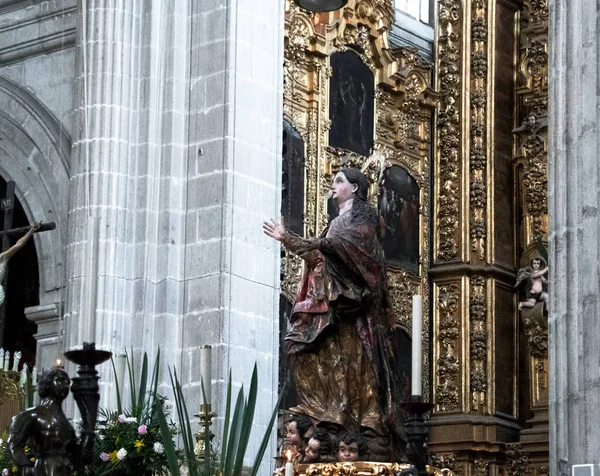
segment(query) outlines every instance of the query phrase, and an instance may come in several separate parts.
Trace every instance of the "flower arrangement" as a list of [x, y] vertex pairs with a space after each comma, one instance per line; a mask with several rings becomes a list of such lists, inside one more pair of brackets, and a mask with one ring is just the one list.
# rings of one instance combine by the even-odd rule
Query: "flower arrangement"
[[[149, 413], [142, 418], [131, 416], [127, 413], [108, 412], [102, 411], [101, 418], [97, 427], [97, 436], [94, 451], [93, 475], [129, 475], [133, 474], [146, 475], [159, 475], [168, 474], [168, 464], [165, 452], [157, 414], [155, 409], [149, 409]], [[156, 404], [161, 406], [163, 412], [169, 413], [169, 405], [166, 399], [160, 397]], [[176, 433], [176, 428], [170, 424], [170, 431], [171, 439]]]
[[[101, 409], [97, 425], [93, 464], [90, 469], [92, 474], [100, 476], [106, 475], [121, 476], [136, 474], [141, 475], [169, 475], [168, 462], [164, 446], [165, 436], [161, 432], [160, 416], [169, 415], [172, 406], [167, 399], [157, 393], [158, 372], [160, 357], [160, 350], [157, 355], [149, 388], [146, 388], [148, 381], [148, 356], [144, 353], [139, 383], [136, 389], [136, 375], [128, 356], [127, 361], [130, 385], [130, 394], [131, 408], [123, 410], [121, 394], [117, 381], [117, 411]], [[177, 432], [175, 425], [170, 421], [167, 425], [167, 437], [172, 445]]]

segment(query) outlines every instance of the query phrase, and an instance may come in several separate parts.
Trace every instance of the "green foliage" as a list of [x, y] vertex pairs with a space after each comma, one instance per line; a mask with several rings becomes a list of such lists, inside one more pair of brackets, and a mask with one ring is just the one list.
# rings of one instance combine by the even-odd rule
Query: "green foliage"
[[157, 394], [158, 372], [160, 361], [160, 350], [156, 358], [148, 390], [148, 355], [144, 353], [139, 383], [136, 388], [135, 367], [127, 354], [126, 360], [130, 384], [130, 395], [131, 407], [123, 410], [122, 397], [113, 361], [113, 368], [117, 385], [117, 411], [101, 408], [96, 431], [97, 437], [95, 442], [93, 463], [90, 469], [97, 476], [109, 475], [122, 476], [134, 474], [142, 475], [147, 474], [164, 475], [168, 474], [168, 457], [164, 450], [166, 439], [173, 445], [173, 437], [178, 433], [173, 423], [167, 423], [166, 433], [162, 433], [158, 410], [165, 420], [169, 413], [166, 398]]
[[541, 236], [538, 236], [537, 241], [537, 245], [540, 255], [545, 261], [548, 265], [548, 252], [546, 247], [544, 246], [543, 241]]
[[[251, 432], [254, 416], [258, 391], [257, 378], [257, 369], [255, 365], [248, 394], [246, 398], [243, 385], [238, 393], [233, 413], [231, 413], [232, 381], [231, 372], [228, 381], [224, 424], [221, 454], [217, 462], [205, 456], [203, 465], [198, 464], [194, 452], [194, 441], [183, 396], [181, 385], [175, 372], [170, 372], [179, 419], [179, 424], [184, 447], [182, 456], [185, 463], [188, 467], [188, 476], [237, 476], [241, 475], [244, 458], [246, 454]], [[157, 411], [162, 434], [165, 441], [165, 452], [169, 461], [169, 469], [173, 476], [180, 476], [181, 472], [178, 464], [175, 446], [172, 441], [168, 441], [168, 427], [165, 415], [158, 406]], [[255, 476], [265, 453], [274, 424], [281, 399], [281, 394], [266, 430], [249, 474]], [[204, 445], [208, 449], [210, 442], [208, 435]]]

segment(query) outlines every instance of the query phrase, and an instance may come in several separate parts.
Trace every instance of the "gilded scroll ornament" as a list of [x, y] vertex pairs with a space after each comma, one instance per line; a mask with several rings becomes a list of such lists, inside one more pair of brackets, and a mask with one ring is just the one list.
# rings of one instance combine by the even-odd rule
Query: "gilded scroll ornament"
[[459, 381], [460, 375], [459, 358], [454, 354], [459, 344], [458, 339], [460, 334], [458, 317], [459, 285], [453, 284], [440, 288], [437, 305], [439, 314], [439, 333], [438, 337], [439, 355], [437, 366], [437, 381], [435, 401], [441, 411], [449, 411], [459, 407]]
[[489, 474], [489, 462], [484, 460], [480, 460], [476, 459], [474, 462], [474, 476], [488, 476]]
[[439, 195], [437, 214], [438, 245], [437, 259], [441, 261], [449, 261], [456, 258], [458, 253], [460, 139], [460, 90], [461, 86], [460, 43], [462, 35], [460, 21], [462, 3], [458, 0], [440, 0], [439, 5], [438, 71], [439, 111], [437, 120], [438, 128], [438, 143], [439, 169], [437, 191]]
[[431, 460], [434, 467], [441, 468], [446, 468], [451, 470], [455, 470], [456, 462], [456, 454], [451, 452], [445, 453], [435, 453], [431, 454]]
[[505, 446], [506, 454], [505, 452], [507, 465], [506, 470], [509, 476], [521, 476], [526, 474], [529, 464], [529, 459], [527, 455], [523, 453], [523, 446], [519, 443], [510, 443]]
[[487, 103], [487, 79], [488, 69], [487, 46], [488, 27], [487, 22], [487, 2], [480, 0], [472, 0], [471, 40], [472, 47], [471, 60], [471, 131], [470, 154], [470, 231], [472, 251], [477, 252], [481, 261], [485, 261], [486, 235], [486, 207], [487, 201], [486, 176], [487, 154], [486, 150], [487, 138], [487, 121], [486, 117]]
[[472, 398], [472, 410], [476, 411], [480, 410], [484, 410], [485, 406], [486, 393], [488, 388], [486, 366], [487, 360], [487, 343], [488, 337], [486, 329], [486, 318], [487, 314], [486, 303], [486, 281], [484, 277], [480, 275], [475, 275], [471, 279], [470, 314], [471, 331], [470, 340], [470, 347], [471, 367], [470, 382]]

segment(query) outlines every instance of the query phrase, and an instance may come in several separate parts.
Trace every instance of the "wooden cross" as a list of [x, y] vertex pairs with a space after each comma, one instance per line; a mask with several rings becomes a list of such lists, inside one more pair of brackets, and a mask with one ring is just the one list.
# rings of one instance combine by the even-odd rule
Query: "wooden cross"
[[[7, 181], [6, 197], [0, 199], [0, 208], [4, 213], [4, 224], [3, 229], [0, 233], [2, 237], [2, 242], [1, 253], [6, 251], [11, 247], [9, 236], [14, 235], [22, 235], [29, 231], [30, 226], [16, 228], [12, 229], [13, 216], [15, 200], [15, 181]], [[0, 308], [0, 345], [4, 345], [4, 334], [6, 318], [6, 297]], [[43, 224], [34, 232], [36, 233], [55, 229], [57, 225], [53, 222]], [[4, 287], [6, 294], [6, 283], [8, 271], [4, 275], [4, 281], [1, 283]]]

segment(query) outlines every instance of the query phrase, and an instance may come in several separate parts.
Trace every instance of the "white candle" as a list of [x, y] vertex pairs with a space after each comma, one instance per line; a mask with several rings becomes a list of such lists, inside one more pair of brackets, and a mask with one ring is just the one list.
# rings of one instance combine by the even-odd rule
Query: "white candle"
[[96, 334], [96, 315], [97, 301], [98, 279], [98, 258], [100, 218], [95, 216], [93, 217], [88, 217], [87, 244], [87, 271], [88, 275], [87, 284], [87, 291], [85, 298], [84, 312], [81, 321], [84, 328], [82, 334], [84, 337], [84, 341], [90, 343], [95, 342]]
[[414, 295], [412, 303], [412, 357], [411, 394], [417, 396], [421, 396], [422, 363], [422, 296], [418, 295]]
[[13, 354], [13, 364], [12, 371], [17, 372], [21, 358], [21, 353], [22, 352], [18, 351], [17, 352]]
[[25, 363], [21, 371], [20, 377], [20, 381], [19, 383], [21, 387], [24, 387], [26, 383], [27, 379], [27, 374], [28, 368], [27, 363]]
[[8, 371], [9, 370], [10, 352], [7, 350], [4, 355], [3, 369], [4, 371]]
[[38, 378], [37, 371], [37, 366], [34, 366], [32, 369], [32, 385], [34, 388], [37, 384], [37, 376]]
[[289, 449], [287, 452], [288, 461], [286, 462], [285, 469], [285, 476], [293, 476], [294, 473], [293, 464], [291, 460], [291, 452]]
[[[124, 389], [125, 374], [126, 362], [126, 354], [115, 354], [113, 357], [114, 364], [115, 366], [116, 380], [118, 384], [120, 394], [123, 399], [124, 394], [125, 396]], [[111, 392], [111, 408], [116, 409], [117, 407], [117, 389], [115, 384], [113, 387], [113, 392]], [[121, 403], [124, 404], [123, 400]]]
[[4, 370], [4, 350], [1, 346], [0, 348], [0, 360], [1, 358], [0, 365], [0, 369]]
[[212, 350], [210, 345], [203, 345], [200, 349], [200, 362], [201, 382], [204, 387], [204, 395], [202, 392], [202, 387], [200, 391], [201, 393], [201, 403], [211, 403], [211, 364], [212, 366], [211, 357], [211, 350]]

